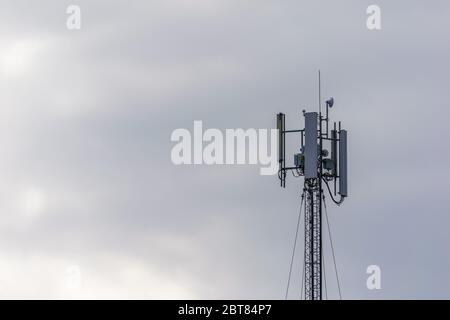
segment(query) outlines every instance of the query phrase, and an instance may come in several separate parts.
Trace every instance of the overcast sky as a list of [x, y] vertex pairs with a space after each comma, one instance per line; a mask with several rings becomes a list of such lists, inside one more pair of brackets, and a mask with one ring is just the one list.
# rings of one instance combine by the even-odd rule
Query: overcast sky
[[[317, 110], [317, 69], [322, 71], [324, 96], [336, 98], [331, 115], [349, 131], [349, 197], [340, 208], [327, 203], [343, 297], [369, 299], [392, 298], [450, 298], [450, 218], [448, 137], [450, 53], [450, 3], [446, 1], [285, 1], [190, 0], [148, 1], [14, 1], [0, 0], [0, 298], [284, 298], [303, 179], [288, 178], [286, 190], [280, 188], [276, 176], [260, 176], [258, 166], [175, 166], [170, 159], [172, 131], [178, 128], [193, 129], [193, 120], [202, 120], [205, 128], [274, 128], [276, 112], [285, 112], [288, 128], [303, 127], [301, 109]], [[375, 264], [382, 268], [381, 290], [366, 289], [366, 267]], [[71, 3], [81, 6], [81, 30], [66, 29], [66, 9]], [[324, 248], [329, 298], [338, 298], [328, 242]], [[299, 242], [290, 298], [299, 298], [303, 242]], [[380, 5], [382, 30], [368, 31], [366, 8], [372, 4]]]

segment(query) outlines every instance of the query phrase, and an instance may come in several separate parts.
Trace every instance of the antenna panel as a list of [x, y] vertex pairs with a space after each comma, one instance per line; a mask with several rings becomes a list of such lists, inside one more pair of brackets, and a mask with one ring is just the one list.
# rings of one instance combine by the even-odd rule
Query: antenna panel
[[281, 165], [282, 164], [284, 160], [284, 135], [283, 131], [286, 129], [284, 128], [285, 122], [285, 116], [283, 113], [279, 113], [278, 115], [277, 113], [277, 119], [278, 139], [278, 161]]
[[347, 131], [345, 130], [340, 130], [339, 135], [339, 194], [345, 197], [348, 195], [347, 190]]
[[318, 176], [317, 160], [318, 160], [317, 134], [317, 130], [318, 112], [311, 112], [309, 113], [305, 113], [305, 146], [304, 150], [305, 158], [305, 178], [317, 178]]

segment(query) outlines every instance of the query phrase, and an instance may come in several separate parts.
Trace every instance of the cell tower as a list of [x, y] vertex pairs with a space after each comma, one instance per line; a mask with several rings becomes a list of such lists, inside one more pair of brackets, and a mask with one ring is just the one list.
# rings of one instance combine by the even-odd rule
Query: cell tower
[[[286, 130], [285, 125], [285, 114], [279, 113], [277, 117], [279, 163], [278, 175], [281, 187], [285, 188], [287, 172], [292, 170], [295, 177], [304, 176], [304, 185], [302, 198], [305, 202], [304, 219], [304, 284], [304, 292], [305, 300], [322, 300], [322, 278], [323, 274], [322, 265], [323, 260], [322, 251], [322, 200], [324, 200], [323, 185], [325, 185], [333, 202], [340, 205], [348, 195], [347, 190], [347, 131], [341, 128], [341, 123], [334, 122], [333, 129], [329, 130], [329, 109], [333, 107], [334, 101], [333, 97], [326, 101], [326, 112], [323, 118], [321, 109], [320, 76], [319, 70], [319, 112], [303, 112], [305, 123], [304, 129]], [[300, 152], [294, 154], [294, 166], [286, 166], [286, 137], [288, 133], [300, 134]], [[336, 201], [337, 193], [341, 197]], [[325, 148], [330, 147], [330, 152]]]

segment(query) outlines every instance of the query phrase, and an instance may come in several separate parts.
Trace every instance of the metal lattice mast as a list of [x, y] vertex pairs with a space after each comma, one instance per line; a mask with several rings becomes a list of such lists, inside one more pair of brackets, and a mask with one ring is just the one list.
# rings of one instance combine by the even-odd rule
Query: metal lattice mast
[[304, 266], [304, 270], [305, 278], [304, 282], [305, 294], [305, 299], [308, 300], [312, 299], [313, 295], [313, 231], [313, 198], [311, 195], [312, 191], [305, 188], [305, 192], [306, 196], [305, 198], [306, 202], [305, 207], [305, 219], [304, 223], [305, 227], [305, 235]]
[[321, 238], [321, 217], [319, 195], [319, 187], [317, 179], [306, 180], [304, 189], [306, 194], [305, 217], [305, 239], [304, 258], [305, 262], [304, 266], [305, 280], [304, 286], [305, 290], [305, 300], [320, 300], [322, 295], [321, 288], [322, 279], [321, 276], [322, 267]]

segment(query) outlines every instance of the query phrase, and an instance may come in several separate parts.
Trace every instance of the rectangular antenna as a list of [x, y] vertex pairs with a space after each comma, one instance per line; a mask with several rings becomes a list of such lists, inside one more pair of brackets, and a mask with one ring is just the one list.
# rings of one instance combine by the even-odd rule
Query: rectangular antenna
[[339, 194], [345, 197], [348, 195], [347, 192], [347, 131], [345, 130], [340, 130], [339, 133]]
[[305, 113], [305, 148], [304, 152], [305, 160], [305, 178], [317, 178], [318, 174], [318, 168], [317, 164], [318, 158], [317, 130], [318, 113], [316, 112]]
[[[278, 115], [277, 113], [277, 118], [278, 140], [278, 154], [279, 170], [283, 170], [285, 167], [285, 114], [281, 113], [280, 113]], [[281, 187], [285, 185], [283, 172], [280, 173], [281, 181], [280, 180]]]
[[279, 113], [278, 115], [277, 113], [277, 119], [278, 139], [278, 161], [280, 164], [283, 160], [284, 162], [283, 154], [284, 156], [284, 149], [283, 151], [284, 142], [283, 144], [284, 135], [283, 131], [285, 130], [284, 127], [284, 122], [285, 116], [283, 113]]

